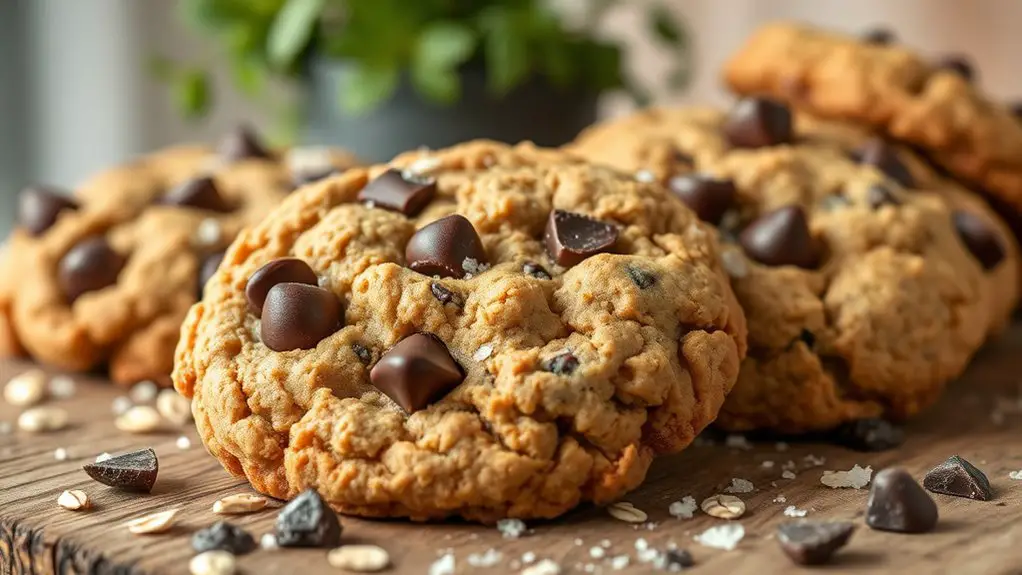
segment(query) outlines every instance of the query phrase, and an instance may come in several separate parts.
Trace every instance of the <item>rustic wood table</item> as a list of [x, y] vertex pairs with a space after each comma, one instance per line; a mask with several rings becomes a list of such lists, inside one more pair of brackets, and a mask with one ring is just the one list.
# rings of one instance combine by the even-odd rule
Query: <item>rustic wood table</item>
[[[701, 444], [655, 464], [646, 482], [627, 499], [648, 514], [650, 523], [636, 526], [614, 519], [603, 509], [585, 506], [555, 521], [529, 523], [530, 531], [518, 539], [506, 539], [494, 528], [458, 522], [422, 525], [401, 521], [370, 521], [343, 517], [345, 541], [374, 543], [387, 549], [393, 561], [389, 573], [429, 574], [430, 565], [443, 553], [454, 553], [457, 573], [514, 573], [524, 553], [557, 561], [564, 573], [651, 573], [654, 568], [637, 560], [636, 541], [640, 539], [661, 550], [671, 542], [690, 551], [697, 562], [695, 573], [732, 574], [790, 573], [799, 570], [781, 552], [772, 534], [789, 504], [808, 511], [807, 518], [850, 519], [859, 526], [849, 545], [823, 570], [843, 573], [1022, 574], [1022, 481], [1010, 479], [1009, 472], [1022, 468], [1022, 328], [1021, 324], [986, 349], [939, 404], [909, 426], [907, 441], [898, 449], [880, 453], [859, 453], [824, 443], [792, 442], [785, 451], [776, 441], [753, 442], [751, 449]], [[80, 378], [75, 397], [53, 402], [71, 412], [71, 426], [60, 432], [32, 435], [16, 430], [0, 436], [0, 573], [188, 573], [191, 533], [221, 518], [210, 513], [213, 502], [224, 495], [251, 490], [245, 482], [230, 476], [205, 452], [191, 428], [141, 436], [127, 434], [114, 428], [111, 401], [125, 391], [94, 379]], [[830, 489], [819, 482], [824, 470], [847, 470], [855, 463], [875, 469], [901, 465], [918, 477], [952, 454], [960, 454], [987, 472], [996, 494], [989, 503], [935, 494], [941, 516], [937, 531], [923, 535], [901, 535], [872, 531], [861, 522], [868, 490]], [[698, 501], [720, 491], [736, 477], [753, 481], [755, 492], [744, 495], [749, 511], [740, 520], [747, 534], [733, 552], [705, 548], [693, 541], [693, 536], [722, 521], [699, 513], [691, 520], [674, 519], [668, 512], [669, 504], [691, 494]], [[80, 468], [102, 452], [115, 453], [152, 446], [160, 458], [159, 480], [150, 496], [120, 492], [92, 481]], [[258, 550], [239, 559], [241, 573], [339, 573], [327, 563], [325, 550]], [[121, 524], [145, 514], [180, 507], [178, 523], [168, 534], [143, 536], [130, 534]], [[65, 489], [84, 489], [93, 501], [93, 509], [78, 513], [57, 507], [56, 498]], [[256, 535], [270, 532], [277, 512], [272, 506], [260, 513], [231, 519]], [[498, 551], [501, 559], [489, 567], [473, 566], [469, 555]], [[0, 382], [29, 367], [27, 363], [0, 363]], [[0, 404], [0, 422], [14, 423], [18, 411]], [[782, 479], [782, 467], [790, 460], [797, 464], [796, 479]], [[609, 544], [603, 559], [592, 558], [591, 547]], [[177, 446], [181, 434], [192, 440], [189, 450]], [[54, 457], [59, 447], [68, 452], [65, 461]]]

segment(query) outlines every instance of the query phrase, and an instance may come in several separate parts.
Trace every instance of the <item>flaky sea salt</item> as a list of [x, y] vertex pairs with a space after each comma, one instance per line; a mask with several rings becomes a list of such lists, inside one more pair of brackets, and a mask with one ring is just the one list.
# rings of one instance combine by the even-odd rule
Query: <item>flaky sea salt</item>
[[501, 552], [493, 548], [489, 548], [485, 553], [475, 553], [471, 554], [466, 558], [466, 562], [473, 567], [481, 567], [483, 568], [492, 567], [496, 565], [502, 560], [503, 556]]
[[1022, 480], [1022, 470], [1017, 470], [1019, 471], [1011, 471], [1008, 475], [1010, 479], [1015, 480]]
[[223, 237], [223, 233], [220, 223], [214, 218], [204, 218], [195, 229], [194, 241], [200, 247], [210, 247], [215, 246], [221, 242]]
[[698, 543], [707, 547], [725, 550], [734, 550], [745, 534], [744, 527], [739, 523], [725, 523], [727, 524], [717, 525], [708, 529], [701, 533], [694, 536], [694, 540]]
[[849, 471], [824, 471], [820, 481], [825, 485], [832, 488], [847, 488], [860, 489], [869, 484], [872, 474], [872, 468], [869, 466], [863, 468], [856, 463]]
[[118, 396], [112, 401], [111, 408], [114, 415], [121, 415], [127, 412], [133, 405], [131, 399], [126, 396]]
[[751, 450], [753, 447], [744, 435], [737, 434], [727, 435], [725, 443], [726, 447], [731, 448], [747, 450]]
[[490, 268], [489, 264], [479, 262], [479, 261], [473, 258], [467, 257], [462, 261], [462, 267], [465, 272], [474, 276], [484, 272]]
[[589, 553], [590, 557], [596, 559], [600, 559], [604, 557], [606, 552], [604, 548], [598, 546], [590, 547]]
[[783, 514], [787, 517], [799, 518], [804, 517], [808, 514], [807, 510], [802, 510], [793, 505], [789, 505], [784, 509]]
[[191, 443], [190, 439], [186, 436], [179, 436], [175, 443], [176, 447], [180, 450], [186, 450], [191, 448]]
[[621, 570], [627, 567], [630, 563], [630, 557], [627, 555], [619, 555], [611, 558], [611, 567], [615, 570]]
[[636, 181], [644, 183], [652, 183], [656, 181], [656, 176], [652, 171], [643, 169], [636, 172], [634, 176]]
[[780, 476], [784, 479], [795, 479], [796, 475], [793, 471], [789, 470], [784, 470]]
[[147, 380], [144, 380], [133, 385], [129, 392], [130, 399], [135, 403], [149, 403], [155, 400], [159, 391], [155, 382]]
[[56, 399], [66, 399], [75, 395], [76, 389], [76, 382], [71, 377], [64, 375], [58, 375], [50, 378], [48, 385], [48, 389], [50, 396]]
[[520, 560], [522, 564], [527, 565], [531, 564], [536, 561], [536, 557], [535, 552], [529, 551], [524, 553], [523, 553]]
[[670, 515], [679, 519], [692, 519], [694, 512], [698, 509], [698, 505], [695, 499], [691, 496], [685, 496], [680, 501], [676, 501], [670, 504], [668, 510]]
[[785, 496], [783, 494], [775, 497], [773, 500], [774, 503], [784, 503], [787, 501]]
[[472, 358], [476, 361], [484, 361], [492, 355], [493, 349], [491, 345], [485, 344], [480, 346], [474, 354]]
[[95, 457], [95, 462], [97, 463], [101, 463], [110, 459], [113, 457], [110, 453], [104, 452]]
[[430, 565], [428, 573], [430, 575], [454, 575], [456, 566], [455, 557], [452, 553], [446, 553], [440, 557]]
[[751, 481], [741, 478], [733, 478], [731, 484], [724, 489], [724, 492], [735, 494], [749, 493], [755, 490], [753, 483]]
[[826, 462], [826, 458], [822, 457], [818, 457], [811, 454], [804, 456], [803, 461], [807, 467], [815, 467], [824, 465]]
[[59, 461], [63, 461], [67, 460], [69, 456], [67, 450], [64, 448], [60, 447], [54, 450], [54, 456], [55, 460]]
[[278, 547], [276, 535], [272, 533], [266, 533], [261, 536], [259, 544], [262, 549], [267, 550], [274, 549]]
[[497, 521], [496, 527], [501, 533], [504, 538], [509, 539], [517, 539], [528, 529], [525, 523], [519, 519], [502, 519]]

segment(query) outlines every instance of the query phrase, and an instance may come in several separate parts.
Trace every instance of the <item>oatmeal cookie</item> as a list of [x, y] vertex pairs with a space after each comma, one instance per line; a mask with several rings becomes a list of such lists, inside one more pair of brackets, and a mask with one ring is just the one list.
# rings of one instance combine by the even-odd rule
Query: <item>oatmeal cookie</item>
[[717, 423], [730, 430], [766, 429], [795, 433], [829, 429], [853, 420], [882, 416], [898, 419], [910, 416], [936, 400], [945, 384], [960, 373], [999, 318], [992, 318], [990, 277], [1006, 265], [1007, 248], [996, 241], [984, 244], [994, 233], [975, 217], [964, 228], [956, 225], [959, 212], [937, 193], [917, 190], [905, 166], [884, 156], [877, 158], [845, 146], [841, 140], [800, 131], [787, 109], [772, 100], [743, 100], [729, 114], [709, 109], [654, 109], [588, 129], [570, 149], [584, 157], [632, 172], [638, 180], [663, 182], [705, 220], [717, 225], [727, 245], [722, 255], [749, 324], [749, 354]]
[[584, 500], [608, 504], [641, 482], [654, 455], [683, 449], [713, 419], [734, 381], [745, 346], [744, 318], [721, 267], [715, 233], [661, 187], [582, 162], [558, 151], [480, 141], [434, 152], [414, 152], [372, 169], [353, 169], [299, 191], [258, 225], [241, 233], [183, 325], [173, 374], [176, 389], [190, 399], [202, 441], [231, 473], [245, 476], [260, 492], [286, 499], [312, 486], [340, 512], [368, 516], [406, 516], [418, 521], [457, 515], [476, 521], [557, 516]]

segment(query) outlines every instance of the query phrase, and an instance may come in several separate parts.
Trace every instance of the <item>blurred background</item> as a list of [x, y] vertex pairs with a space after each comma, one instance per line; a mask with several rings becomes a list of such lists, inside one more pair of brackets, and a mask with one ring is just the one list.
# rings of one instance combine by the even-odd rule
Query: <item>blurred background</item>
[[[271, 78], [261, 92], [270, 95], [257, 102], [242, 96], [231, 85], [232, 70], [221, 41], [182, 22], [176, 0], [0, 0], [0, 230], [10, 225], [16, 191], [33, 181], [70, 187], [97, 170], [144, 151], [182, 141], [211, 141], [244, 120], [271, 133], [280, 132], [282, 106], [265, 102], [295, 102], [301, 87]], [[623, 67], [636, 84], [647, 88], [653, 101], [663, 103], [709, 102], [726, 104], [728, 97], [718, 86], [717, 71], [726, 57], [758, 23], [776, 19], [795, 19], [855, 32], [879, 25], [895, 30], [899, 40], [932, 55], [956, 52], [968, 54], [976, 65], [981, 84], [995, 96], [1007, 99], [1022, 95], [1022, 76], [1016, 73], [1019, 47], [1018, 22], [1022, 21], [1022, 2], [1011, 0], [901, 0], [894, 2], [883, 0], [663, 0], [664, 8], [685, 30], [687, 49], [657, 44], [648, 24], [646, 3], [628, 0], [616, 3], [598, 26], [600, 37], [622, 42]], [[198, 63], [208, 72], [216, 103], [202, 120], [184, 118], [170, 93], [166, 80], [153, 73], [152, 61], [158, 56], [177, 62]], [[669, 90], [659, 80], [677, 71], [678, 57], [673, 51], [685, 49], [691, 67], [685, 90]], [[612, 93], [600, 99], [599, 115], [622, 113], [634, 104], [628, 97]], [[561, 0], [557, 3], [570, 14], [600, 0]], [[400, 112], [385, 108], [373, 121], [386, 122]], [[365, 130], [363, 124], [346, 130]]]

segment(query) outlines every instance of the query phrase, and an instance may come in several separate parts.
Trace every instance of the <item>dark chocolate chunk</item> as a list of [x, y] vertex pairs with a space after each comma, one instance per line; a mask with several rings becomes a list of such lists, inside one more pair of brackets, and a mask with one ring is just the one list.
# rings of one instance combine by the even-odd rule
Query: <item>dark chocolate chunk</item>
[[932, 492], [985, 501], [990, 500], [993, 496], [991, 486], [988, 479], [984, 473], [966, 460], [957, 455], [953, 455], [944, 462], [929, 471], [924, 478], [923, 485], [926, 489]]
[[669, 189], [687, 205], [701, 220], [714, 224], [718, 224], [725, 213], [733, 204], [737, 193], [734, 183], [730, 180], [719, 179], [703, 174], [687, 174], [671, 178], [668, 184]]
[[194, 533], [191, 539], [191, 544], [194, 551], [198, 553], [215, 550], [225, 551], [235, 555], [241, 555], [246, 554], [256, 549], [257, 545], [251, 534], [239, 527], [225, 521], [218, 521], [211, 526]]
[[368, 365], [372, 362], [372, 354], [368, 348], [363, 345], [359, 343], [351, 343], [351, 349], [363, 364]]
[[460, 367], [451, 356], [445, 344], [431, 334], [419, 333], [406, 337], [384, 354], [370, 372], [371, 383], [378, 389], [392, 399], [408, 413], [416, 412], [435, 402], [458, 386], [464, 377]]
[[543, 366], [543, 370], [559, 375], [570, 375], [576, 370], [580, 363], [578, 359], [570, 352], [566, 351], [546, 361]]
[[217, 148], [218, 154], [227, 161], [237, 161], [247, 159], [273, 159], [273, 154], [264, 147], [256, 133], [250, 126], [242, 125], [223, 137]]
[[862, 35], [862, 39], [867, 43], [877, 45], [888, 45], [894, 43], [896, 40], [896, 35], [889, 29], [881, 27], [877, 27], [868, 30]]
[[867, 504], [866, 515], [866, 522], [872, 529], [905, 533], [923, 533], [931, 530], [936, 526], [938, 519], [938, 510], [934, 501], [909, 473], [899, 468], [888, 468], [877, 473], [874, 477]]
[[940, 69], [946, 70], [957, 74], [970, 83], [975, 80], [975, 69], [968, 57], [958, 54], [950, 54], [941, 58], [936, 62], [936, 66]]
[[779, 102], [764, 98], [746, 98], [739, 101], [730, 111], [722, 129], [732, 146], [743, 148], [754, 148], [787, 144], [793, 140], [792, 116], [788, 108]]
[[695, 562], [690, 552], [683, 549], [669, 549], [663, 553], [663, 569], [669, 572], [675, 572], [690, 568], [695, 566]]
[[629, 277], [639, 288], [644, 290], [654, 286], [657, 282], [657, 277], [654, 273], [632, 266], [626, 266], [626, 272]]
[[270, 289], [264, 302], [260, 330], [263, 343], [272, 350], [280, 352], [298, 349], [311, 349], [316, 347], [321, 340], [334, 333], [342, 326], [343, 314], [341, 303], [335, 294], [317, 286], [300, 283], [279, 283]]
[[43, 186], [31, 186], [20, 191], [18, 207], [18, 223], [23, 227], [33, 236], [38, 236], [51, 227], [56, 221], [60, 213], [66, 210], [73, 211], [79, 208], [78, 204], [69, 198], [61, 191], [51, 187]]
[[553, 279], [547, 270], [538, 264], [531, 262], [526, 262], [523, 266], [523, 272], [528, 275], [541, 280], [549, 280]]
[[809, 229], [805, 214], [799, 206], [787, 206], [765, 214], [750, 224], [740, 235], [739, 241], [747, 255], [754, 260], [765, 265], [773, 266], [792, 265], [808, 269], [817, 267], [819, 257], [815, 241]]
[[885, 205], [891, 205], [896, 206], [901, 204], [901, 202], [888, 187], [882, 184], [873, 184], [867, 191], [867, 200], [871, 208], [875, 210]]
[[152, 448], [146, 448], [140, 450], [118, 455], [104, 461], [86, 464], [82, 467], [90, 477], [99, 482], [109, 486], [137, 492], [150, 492], [157, 478], [159, 468], [157, 456]]
[[203, 292], [205, 286], [216, 272], [226, 253], [220, 250], [211, 254], [206, 257], [202, 263], [199, 270], [199, 291], [200, 297]]
[[368, 183], [360, 192], [358, 197], [359, 201], [372, 202], [375, 206], [399, 212], [408, 216], [416, 216], [434, 198], [437, 188], [435, 180], [420, 180], [406, 179], [400, 170], [390, 169]]
[[989, 270], [997, 266], [1005, 258], [1005, 249], [1000, 238], [992, 227], [981, 217], [969, 211], [957, 210], [952, 215], [955, 228], [959, 236], [969, 251], [980, 263], [985, 270]]
[[866, 141], [854, 154], [859, 163], [875, 167], [905, 188], [915, 188], [914, 178], [908, 168], [901, 160], [896, 149], [882, 138], [874, 137]]
[[850, 522], [840, 521], [832, 522], [803, 520], [801, 521], [784, 523], [779, 526], [777, 532], [777, 539], [784, 553], [796, 563], [802, 565], [819, 565], [827, 563], [836, 551], [847, 544], [855, 529], [855, 525]]
[[883, 451], [893, 449], [901, 445], [904, 441], [904, 433], [901, 427], [883, 419], [875, 418], [867, 418], [844, 423], [834, 430], [834, 441], [839, 444], [858, 451], [869, 452]]
[[612, 224], [600, 221], [581, 214], [559, 210], [553, 210], [548, 219], [544, 238], [547, 254], [560, 266], [571, 267], [596, 254], [608, 251], [615, 245], [618, 235], [617, 227]]
[[431, 291], [434, 297], [443, 304], [453, 304], [458, 307], [464, 307], [464, 302], [461, 296], [451, 291], [442, 284], [435, 281], [431, 283]]
[[435, 221], [418, 230], [411, 238], [405, 248], [405, 256], [409, 268], [424, 275], [446, 277], [463, 278], [468, 274], [476, 274], [487, 266], [486, 254], [480, 238], [469, 220], [461, 215], [453, 214]]
[[233, 208], [229, 203], [220, 193], [218, 187], [212, 177], [202, 176], [183, 182], [166, 193], [161, 200], [163, 204], [187, 207], [216, 212], [230, 212]]
[[275, 531], [278, 545], [282, 547], [319, 547], [324, 548], [335, 547], [340, 543], [342, 527], [336, 514], [314, 489], [307, 489], [282, 508], [275, 522]]
[[71, 248], [58, 263], [58, 282], [67, 300], [71, 303], [84, 293], [101, 289], [115, 284], [122, 268], [126, 262], [126, 258], [114, 250], [104, 238], [99, 236], [85, 239]]
[[309, 265], [301, 259], [293, 258], [279, 258], [264, 265], [251, 275], [247, 283], [245, 292], [249, 311], [260, 317], [268, 292], [276, 285], [282, 283], [298, 283], [314, 286], [318, 285], [318, 277]]

